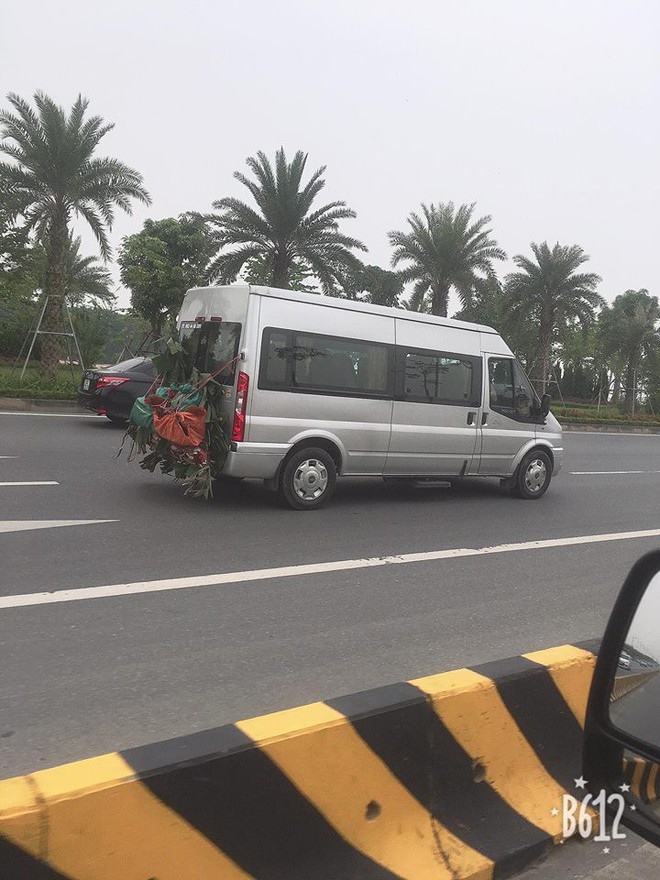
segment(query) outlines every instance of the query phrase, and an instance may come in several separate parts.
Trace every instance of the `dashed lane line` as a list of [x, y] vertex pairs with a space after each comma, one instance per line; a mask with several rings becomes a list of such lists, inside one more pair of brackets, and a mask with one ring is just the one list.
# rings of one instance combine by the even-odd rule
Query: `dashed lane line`
[[42, 486], [59, 485], [59, 482], [55, 481], [0, 481], [0, 487], [27, 487]]
[[103, 519], [99, 520], [57, 520], [35, 521], [22, 520], [16, 521], [0, 521], [0, 534], [5, 533], [9, 533], [30, 530], [46, 529], [73, 526], [92, 525], [117, 522], [120, 521], [115, 519]]
[[573, 472], [568, 472], [572, 475], [613, 475], [656, 474], [660, 473], [660, 470], [610, 470], [608, 471], [595, 471]]

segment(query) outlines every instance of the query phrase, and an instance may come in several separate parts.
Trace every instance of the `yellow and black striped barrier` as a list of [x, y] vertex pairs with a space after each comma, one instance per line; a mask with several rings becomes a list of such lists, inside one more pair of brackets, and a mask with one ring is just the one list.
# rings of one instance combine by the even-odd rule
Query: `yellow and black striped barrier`
[[583, 647], [564, 646], [470, 668], [462, 669], [255, 718], [196, 734], [83, 761], [0, 782], [0, 880], [268, 880], [450, 880], [504, 878], [561, 840], [561, 798], [580, 771], [583, 722], [595, 656]]
[[655, 804], [660, 798], [660, 765], [653, 762], [646, 761], [638, 757], [628, 758], [623, 757], [624, 768], [623, 779], [630, 784], [633, 794], [645, 804]]

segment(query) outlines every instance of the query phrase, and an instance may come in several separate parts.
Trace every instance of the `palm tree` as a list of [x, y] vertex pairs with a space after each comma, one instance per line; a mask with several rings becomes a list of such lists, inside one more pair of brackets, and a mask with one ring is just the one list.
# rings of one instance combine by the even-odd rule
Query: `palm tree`
[[69, 303], [73, 305], [82, 305], [86, 299], [109, 307], [115, 300], [115, 296], [111, 289], [112, 285], [111, 273], [100, 264], [96, 256], [81, 257], [80, 253], [81, 239], [70, 237], [66, 258], [66, 279], [65, 294]]
[[266, 155], [259, 150], [256, 157], [248, 157], [247, 164], [257, 180], [253, 180], [236, 171], [234, 177], [249, 190], [256, 204], [256, 209], [235, 198], [224, 198], [213, 203], [213, 207], [220, 212], [207, 218], [216, 228], [215, 238], [221, 251], [210, 267], [210, 273], [224, 283], [233, 282], [247, 262], [259, 257], [266, 269], [270, 285], [277, 287], [290, 286], [293, 267], [308, 269], [318, 278], [324, 293], [334, 293], [346, 270], [359, 264], [352, 250], [367, 250], [362, 243], [341, 233], [338, 221], [356, 217], [343, 201], [332, 202], [312, 210], [313, 202], [325, 184], [323, 166], [313, 173], [306, 184], [301, 183], [308, 155], [298, 150], [291, 162], [287, 162], [284, 149], [280, 148], [276, 153], [274, 170]]
[[551, 249], [546, 242], [540, 244], [530, 243], [535, 260], [522, 255], [513, 256], [513, 261], [521, 271], [509, 274], [505, 280], [505, 297], [504, 306], [508, 321], [514, 325], [527, 327], [537, 338], [537, 360], [541, 366], [541, 394], [546, 390], [552, 344], [566, 327], [576, 321], [586, 328], [595, 320], [595, 309], [604, 302], [596, 290], [601, 278], [595, 273], [586, 273], [577, 271], [589, 258], [579, 245], [562, 246], [558, 243]]
[[[614, 365], [619, 365], [619, 373], [625, 373], [625, 413], [633, 413], [639, 378], [646, 363], [653, 363], [655, 357], [660, 351], [660, 331], [657, 326], [660, 319], [660, 305], [657, 297], [650, 296], [646, 289], [629, 290], [615, 298], [611, 307], [604, 306], [599, 319], [599, 333], [604, 353], [612, 359]], [[619, 383], [615, 372], [615, 383]]]
[[474, 221], [472, 217], [475, 205], [462, 205], [456, 210], [452, 202], [438, 204], [422, 205], [422, 216], [413, 212], [408, 216], [409, 232], [392, 231], [387, 234], [393, 250], [392, 267], [403, 263], [409, 264], [400, 272], [403, 282], [414, 282], [409, 307], [417, 311], [430, 311], [433, 315], [447, 316], [449, 294], [452, 286], [457, 292], [464, 307], [471, 302], [474, 285], [479, 277], [494, 275], [493, 261], [506, 259], [506, 254], [490, 236], [491, 230], [485, 228], [492, 219], [488, 214]]
[[[22, 216], [26, 229], [32, 231], [45, 248], [47, 265], [44, 291], [49, 298], [42, 329], [52, 334], [61, 331], [63, 302], [67, 283], [67, 255], [70, 238], [70, 224], [74, 216], [80, 216], [89, 224], [97, 240], [102, 258], [107, 261], [111, 253], [108, 237], [114, 218], [114, 208], [118, 207], [130, 214], [132, 199], [151, 204], [140, 174], [116, 159], [95, 157], [94, 153], [100, 141], [113, 127], [98, 116], [87, 116], [89, 101], [80, 95], [68, 113], [43, 92], [35, 92], [34, 106], [14, 93], [7, 97], [15, 112], [0, 111], [0, 132], [6, 140], [0, 142], [0, 149], [11, 161], [0, 162], [0, 189], [6, 189], [14, 199], [15, 213]], [[56, 336], [46, 335], [42, 347], [42, 371], [52, 378], [57, 370], [59, 347]]]

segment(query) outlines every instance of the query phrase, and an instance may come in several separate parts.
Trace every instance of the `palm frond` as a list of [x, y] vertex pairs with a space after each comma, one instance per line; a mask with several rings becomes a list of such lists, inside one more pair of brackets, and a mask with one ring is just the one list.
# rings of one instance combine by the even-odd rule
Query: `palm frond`
[[[356, 264], [355, 250], [367, 250], [361, 242], [340, 232], [340, 221], [354, 218], [356, 214], [340, 201], [332, 202], [313, 210], [312, 203], [324, 185], [323, 174], [325, 166], [314, 172], [309, 180], [302, 185], [308, 156], [299, 150], [289, 163], [282, 147], [276, 153], [274, 167], [264, 152], [260, 151], [245, 161], [253, 177], [237, 172], [233, 176], [248, 189], [256, 205], [256, 209], [237, 199], [228, 197], [213, 201], [213, 207], [219, 212], [209, 217], [220, 253], [212, 265], [227, 277], [233, 273], [244, 250], [252, 244], [258, 246], [260, 255], [273, 254], [271, 283], [286, 284], [289, 279], [284, 277], [294, 265], [307, 264], [318, 278], [324, 290], [336, 289], [342, 272]], [[238, 245], [238, 250], [225, 250]]]

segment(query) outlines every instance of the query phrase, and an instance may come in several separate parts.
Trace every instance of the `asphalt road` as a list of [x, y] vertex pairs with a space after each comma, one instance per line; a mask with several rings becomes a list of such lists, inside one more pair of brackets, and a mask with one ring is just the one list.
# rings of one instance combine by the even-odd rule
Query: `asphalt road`
[[560, 847], [555, 848], [545, 860], [516, 875], [517, 880], [656, 880], [660, 874], [660, 849], [629, 832], [625, 840], [612, 842], [606, 847], [592, 839], [572, 842]]
[[[0, 711], [0, 775], [6, 776], [201, 729], [261, 713], [374, 686], [600, 635], [618, 589], [633, 560], [660, 543], [658, 537], [518, 550], [343, 570], [324, 569], [254, 580], [180, 589], [184, 577], [456, 548], [469, 548], [660, 528], [660, 436], [566, 435], [567, 467], [540, 502], [511, 500], [496, 484], [473, 480], [453, 489], [388, 487], [378, 480], [341, 481], [331, 505], [315, 513], [291, 512], [258, 483], [242, 483], [209, 502], [186, 498], [170, 479], [114, 458], [123, 433], [103, 419], [0, 414], [0, 597], [168, 579], [178, 588], [104, 599], [98, 592], [86, 600], [0, 608], [2, 688]], [[107, 523], [5, 532], [3, 522], [48, 520], [116, 520]], [[58, 485], [18, 486], [1, 483], [51, 481]], [[624, 470], [643, 473], [573, 474], [569, 472]]]

